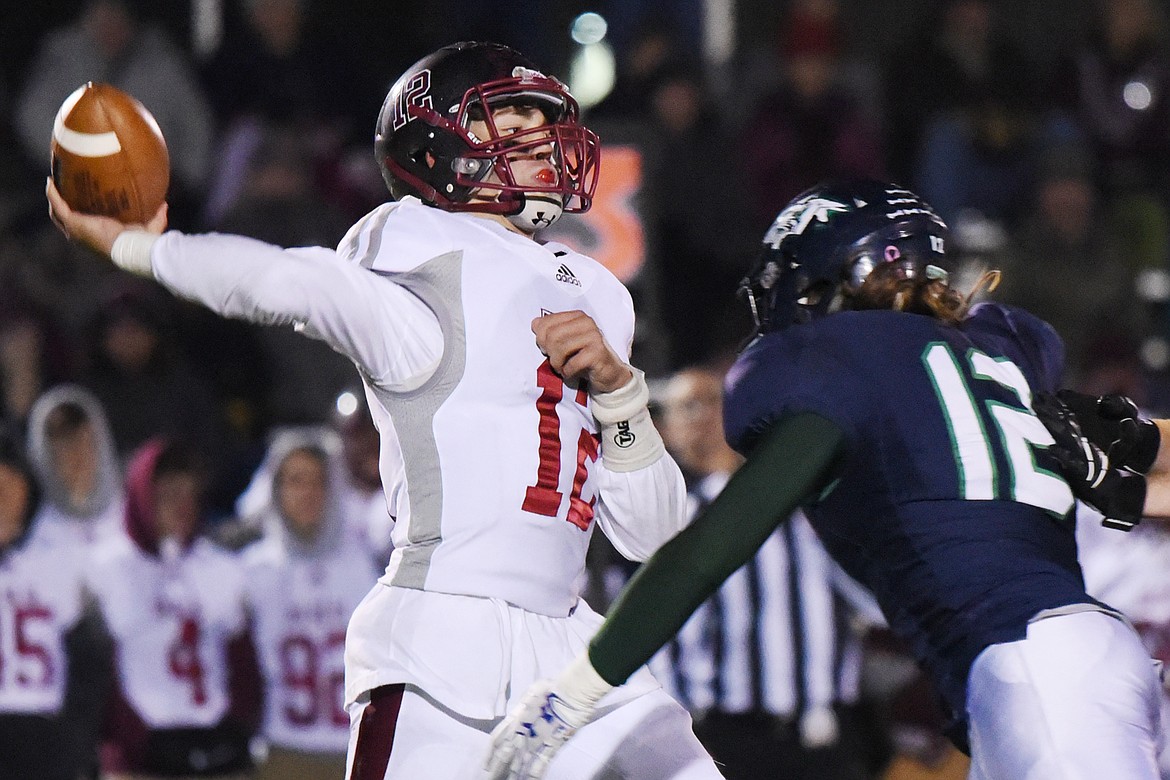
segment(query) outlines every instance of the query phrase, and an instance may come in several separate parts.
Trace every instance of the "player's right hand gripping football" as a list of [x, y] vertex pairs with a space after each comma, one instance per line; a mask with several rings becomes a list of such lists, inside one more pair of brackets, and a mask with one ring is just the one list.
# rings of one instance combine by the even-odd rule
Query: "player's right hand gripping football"
[[551, 680], [542, 680], [533, 684], [518, 705], [492, 732], [490, 740], [490, 751], [485, 767], [491, 780], [538, 780], [544, 776], [555, 754], [574, 733], [590, 719], [593, 710], [580, 708], [558, 696]]
[[1123, 451], [1127, 457], [1132, 454], [1132, 447], [1116, 449], [1117, 439], [1098, 441], [1084, 432], [1082, 425], [1085, 415], [1076, 412], [1066, 403], [1063, 390], [1061, 395], [1037, 394], [1033, 400], [1034, 411], [1056, 441], [1048, 450], [1060, 463], [1062, 474], [1071, 486], [1076, 497], [1096, 508], [1104, 517], [1102, 524], [1115, 529], [1129, 531], [1141, 521], [1146, 495], [1146, 480], [1142, 474], [1126, 467], [1131, 461], [1110, 456], [1110, 452]]
[[160, 234], [167, 228], [167, 204], [164, 202], [149, 221], [144, 225], [125, 224], [111, 217], [81, 213], [73, 210], [64, 200], [50, 177], [46, 184], [46, 194], [49, 204], [49, 214], [53, 221], [69, 239], [89, 248], [108, 258], [110, 257], [114, 242], [121, 233], [129, 229], [136, 230], [144, 230], [151, 233]]

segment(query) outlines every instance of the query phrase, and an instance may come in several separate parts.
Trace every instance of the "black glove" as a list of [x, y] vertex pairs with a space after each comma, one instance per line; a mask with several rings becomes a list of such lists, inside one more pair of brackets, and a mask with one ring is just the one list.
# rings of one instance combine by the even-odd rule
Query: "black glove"
[[1069, 390], [1059, 390], [1058, 397], [1074, 414], [1083, 435], [1103, 450], [1116, 465], [1142, 473], [1147, 473], [1156, 459], [1160, 445], [1160, 431], [1153, 422], [1140, 416], [1137, 405], [1126, 396], [1115, 394], [1100, 396], [1088, 395]]
[[1071, 487], [1076, 497], [1096, 508], [1104, 517], [1102, 524], [1107, 527], [1128, 531], [1140, 522], [1144, 507], [1146, 491], [1146, 481], [1143, 475], [1132, 470], [1118, 466], [1109, 454], [1083, 433], [1077, 416], [1059, 397], [1048, 394], [1037, 394], [1033, 400], [1033, 409], [1056, 441], [1047, 449], [1058, 461], [1062, 474]]

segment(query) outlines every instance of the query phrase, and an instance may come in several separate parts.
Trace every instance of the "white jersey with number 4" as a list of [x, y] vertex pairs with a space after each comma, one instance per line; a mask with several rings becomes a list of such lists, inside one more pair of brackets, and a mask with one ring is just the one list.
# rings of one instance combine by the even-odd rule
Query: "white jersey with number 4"
[[44, 521], [43, 515], [36, 519], [27, 539], [18, 547], [0, 554], [0, 714], [58, 714], [63, 704], [68, 669], [63, 637], [80, 617], [82, 597], [84, 551], [72, 545], [72, 538], [56, 526]]
[[227, 645], [245, 626], [243, 606], [243, 576], [238, 557], [198, 538], [185, 553], [170, 560], [145, 554], [127, 535], [110, 540], [95, 550], [89, 586], [97, 598], [103, 618], [115, 642], [116, 672], [122, 695], [149, 729], [215, 726], [229, 710]]

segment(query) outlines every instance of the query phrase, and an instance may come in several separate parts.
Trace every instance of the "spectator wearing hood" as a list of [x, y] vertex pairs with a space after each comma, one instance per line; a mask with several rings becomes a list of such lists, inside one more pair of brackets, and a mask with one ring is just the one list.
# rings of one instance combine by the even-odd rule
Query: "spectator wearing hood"
[[40, 491], [33, 471], [15, 438], [0, 436], [0, 594], [6, 594], [0, 601], [0, 776], [43, 780], [76, 779], [85, 759], [70, 708], [75, 703], [78, 686], [91, 682], [76, 675], [77, 648], [73, 640], [83, 615], [84, 560], [61, 531], [44, 521]]
[[91, 586], [116, 649], [115, 684], [103, 730], [102, 765], [109, 778], [181, 776], [244, 778], [251, 765], [249, 743], [258, 706], [256, 662], [244, 615], [244, 578], [238, 557], [202, 538], [201, 496], [205, 480], [204, 467], [192, 448], [172, 440], [155, 437], [139, 448], [128, 464], [125, 483], [125, 534], [108, 540], [94, 552]]
[[[379, 435], [361, 388], [344, 392], [337, 403], [347, 411], [332, 413], [329, 425], [285, 426], [274, 428], [266, 444], [270, 449], [278, 439], [287, 436], [311, 437], [326, 453], [335, 476], [346, 536], [365, 548], [379, 571], [385, 567], [394, 548], [392, 537], [396, 520], [389, 515], [387, 500], [381, 489]], [[222, 523], [215, 532], [221, 543], [233, 549], [241, 549], [263, 535], [263, 519], [270, 510], [276, 465], [267, 455], [252, 474], [247, 486], [236, 499], [234, 505], [235, 521]], [[387, 469], [402, 469], [401, 461], [391, 461]]]
[[262, 733], [268, 744], [267, 759], [260, 769], [260, 779], [294, 777], [304, 780], [331, 779], [344, 775], [350, 722], [344, 708], [343, 669], [345, 633], [349, 617], [376, 580], [377, 572], [366, 549], [346, 529], [344, 482], [340, 460], [331, 453], [329, 432], [318, 429], [296, 429], [283, 432], [274, 439], [261, 469], [271, 474], [268, 501], [257, 517], [262, 538], [244, 551], [247, 599], [266, 690]]
[[121, 533], [124, 508], [121, 491], [121, 468], [107, 417], [99, 400], [88, 390], [76, 384], [62, 384], [49, 389], [38, 398], [30, 411], [27, 438], [28, 454], [37, 477], [44, 490], [43, 511], [48, 522], [58, 526], [75, 541], [75, 548], [84, 549], [110, 535]]

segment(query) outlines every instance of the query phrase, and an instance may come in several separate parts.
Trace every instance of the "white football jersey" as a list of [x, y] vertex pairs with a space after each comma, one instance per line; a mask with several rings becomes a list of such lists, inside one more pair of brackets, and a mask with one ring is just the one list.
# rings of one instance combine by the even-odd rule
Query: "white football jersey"
[[492, 597], [547, 615], [567, 615], [576, 602], [597, 496], [594, 474], [598, 451], [597, 426], [590, 412], [587, 389], [568, 384], [555, 375], [531, 334], [531, 321], [546, 313], [579, 310], [591, 315], [614, 352], [627, 357], [633, 336], [634, 310], [629, 293], [601, 264], [560, 244], [539, 244], [480, 217], [446, 213], [409, 199], [379, 207], [355, 226], [338, 249], [340, 255], [386, 276], [417, 295], [438, 318], [445, 344], [437, 368], [416, 387], [393, 389], [367, 380], [372, 414], [382, 436], [383, 482], [396, 523], [392, 538], [395, 549], [382, 581], [388, 584], [448, 593]]
[[618, 474], [598, 463], [597, 432], [585, 388], [566, 385], [551, 370], [531, 331], [532, 320], [544, 313], [580, 310], [591, 316], [615, 353], [628, 358], [635, 318], [629, 291], [601, 264], [560, 244], [539, 244], [487, 218], [429, 208], [413, 197], [376, 208], [353, 227], [336, 251], [318, 247], [285, 250], [240, 236], [165, 234], [151, 247], [152, 274], [170, 290], [225, 315], [261, 323], [291, 325], [349, 355], [362, 374], [381, 439], [381, 475], [390, 515], [395, 518], [394, 547], [384, 580], [396, 586], [501, 599], [541, 614], [564, 616], [574, 608], [594, 513], [616, 547], [629, 558], [644, 559], [685, 525], [683, 480], [676, 464], [666, 455], [647, 468]]
[[289, 552], [277, 537], [267, 537], [244, 551], [247, 597], [252, 619], [253, 636], [265, 682], [264, 737], [280, 747], [310, 752], [344, 754], [349, 739], [349, 720], [344, 705], [344, 681], [343, 664], [346, 627], [353, 611], [377, 578], [366, 549], [348, 538], [324, 554], [309, 557]]
[[70, 537], [58, 528], [44, 522], [43, 514], [34, 521], [30, 535], [20, 547], [0, 555], [0, 713], [51, 714], [59, 712], [63, 703], [68, 669], [63, 637], [77, 621], [81, 611], [84, 576], [82, 551], [70, 543]]
[[[642, 561], [685, 525], [685, 491], [678, 465], [666, 454], [645, 468], [616, 473], [599, 461], [598, 433], [586, 388], [568, 385], [553, 372], [532, 335], [532, 320], [546, 313], [581, 310], [593, 318], [611, 349], [625, 360], [633, 338], [634, 312], [630, 294], [604, 266], [562, 245], [538, 243], [482, 216], [441, 211], [410, 197], [375, 208], [351, 229], [336, 251], [319, 247], [284, 249], [239, 236], [166, 233], [151, 248], [151, 273], [169, 289], [221, 314], [266, 324], [291, 325], [351, 358], [361, 374], [381, 442], [380, 469], [395, 549], [380, 583], [354, 612], [346, 642], [347, 699], [379, 685], [409, 681], [469, 718], [499, 717], [513, 692], [521, 692], [553, 663], [567, 662], [585, 646], [597, 625], [578, 604], [589, 534], [599, 524], [623, 556]], [[540, 665], [519, 664], [511, 637], [543, 650]], [[554, 642], [528, 637], [544, 620], [559, 621]], [[645, 686], [621, 686], [620, 696], [635, 696], [655, 686], [647, 671]], [[491, 646], [503, 656], [495, 667], [479, 658]]]
[[121, 500], [113, 502], [99, 513], [84, 519], [75, 517], [50, 504], [44, 507], [45, 523], [59, 528], [62, 533], [70, 539], [73, 545], [88, 551], [114, 537], [124, 535], [124, 506]]
[[149, 728], [212, 727], [226, 714], [229, 704], [227, 646], [245, 627], [242, 565], [237, 556], [223, 550], [204, 539], [197, 539], [183, 555], [154, 557], [146, 554], [127, 536], [112, 539], [94, 551], [89, 587], [97, 598], [104, 620], [115, 642], [116, 669], [123, 696]]

